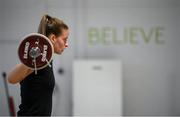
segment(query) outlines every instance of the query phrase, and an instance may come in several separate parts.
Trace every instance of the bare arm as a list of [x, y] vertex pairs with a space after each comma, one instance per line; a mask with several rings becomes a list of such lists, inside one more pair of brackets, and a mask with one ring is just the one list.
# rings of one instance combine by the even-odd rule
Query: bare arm
[[8, 77], [8, 82], [12, 84], [15, 84], [21, 81], [27, 76], [33, 72], [34, 71], [30, 69], [21, 63], [19, 64], [18, 64], [15, 66], [16, 67], [11, 70], [13, 71], [10, 71], [7, 77]]

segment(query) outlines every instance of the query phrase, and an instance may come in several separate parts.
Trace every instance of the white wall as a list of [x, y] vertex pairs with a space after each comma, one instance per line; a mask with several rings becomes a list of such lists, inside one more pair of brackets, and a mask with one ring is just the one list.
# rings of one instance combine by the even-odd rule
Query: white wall
[[[104, 59], [104, 58], [108, 59], [121, 58], [124, 64], [124, 105], [124, 115], [175, 115], [179, 114], [173, 111], [174, 104], [172, 102], [174, 96], [174, 88], [173, 81], [178, 77], [176, 74], [178, 57], [178, 53], [177, 49], [178, 45], [178, 38], [179, 33], [176, 33], [178, 20], [177, 17], [179, 10], [178, 1], [159, 0], [157, 1], [137, 0], [133, 2], [131, 1], [116, 1], [118, 0], [108, 1], [102, 0], [96, 1], [91, 0], [87, 0], [82, 7], [84, 8], [83, 15], [83, 30], [85, 34], [83, 42], [84, 46], [83, 53], [85, 58], [91, 59], [92, 58]], [[107, 29], [106, 32], [106, 36], [104, 40], [96, 41], [103, 35], [102, 29], [105, 27], [115, 28], [117, 33], [118, 33], [117, 38], [118, 40], [122, 40], [123, 36], [123, 30], [126, 28], [136, 27], [141, 28], [148, 34], [152, 28], [156, 28], [158, 26], [163, 27], [163, 34], [161, 38], [165, 43], [156, 43], [155, 38], [152, 37], [150, 42], [146, 44], [143, 40], [141, 33], [137, 32], [134, 39], [137, 43], [133, 43], [129, 41], [122, 43], [113, 43], [113, 39], [111, 30]], [[96, 28], [102, 32], [93, 32], [94, 36], [93, 39], [96, 44], [89, 44], [87, 38], [89, 38], [87, 32], [91, 27]], [[79, 44], [79, 50], [82, 48]], [[106, 43], [104, 41], [105, 39]]]
[[[172, 90], [174, 98], [173, 99], [173, 106], [174, 104], [173, 109], [174, 113], [177, 113], [175, 114], [180, 115], [180, 110], [179, 112], [180, 104], [180, 95], [179, 91], [180, 87], [179, 83], [180, 81], [180, 71], [179, 73], [180, 69], [180, 62], [177, 61], [176, 64], [177, 68], [176, 70], [176, 74], [173, 75], [175, 76], [174, 79], [172, 86], [173, 84], [173, 92]], [[180, 27], [179, 29], [180, 25], [180, 24], [179, 20], [180, 22], [180, 16], [178, 12], [176, 26], [177, 40], [177, 46], [180, 42], [179, 36], [180, 32]], [[180, 52], [179, 54], [180, 49], [178, 45], [176, 49], [177, 53], [177, 59], [179, 59], [180, 57]], [[180, 12], [180, 7], [179, 10]]]
[[[123, 101], [124, 115], [180, 115], [179, 110], [180, 105], [179, 84], [180, 71], [179, 57], [180, 59], [179, 50], [179, 31], [180, 27], [179, 22], [180, 18], [179, 16], [180, 4], [179, 0], [110, 0], [65, 0], [45, 0], [1, 0], [0, 9], [1, 22], [0, 23], [1, 28], [0, 29], [0, 71], [9, 71], [19, 61], [16, 55], [17, 47], [21, 38], [25, 35], [31, 32], [36, 32], [41, 16], [45, 13], [49, 13], [53, 16], [59, 17], [69, 24], [71, 30], [71, 34], [69, 39], [70, 47], [65, 52], [63, 56], [55, 56], [54, 65], [55, 69], [54, 70], [55, 73], [57, 86], [55, 90], [54, 99], [55, 101], [53, 109], [53, 115], [72, 115], [72, 63], [74, 59], [122, 59], [124, 66], [123, 89], [124, 99]], [[163, 35], [160, 39], [165, 40], [165, 43], [161, 44], [157, 44], [154, 40], [145, 44], [142, 37], [139, 32], [133, 39], [137, 40], [138, 44], [129, 43], [124, 44], [110, 43], [111, 44], [97, 43], [91, 46], [88, 42], [88, 30], [92, 27], [100, 29], [104, 27], [116, 28], [117, 35], [118, 39], [122, 39], [122, 35], [123, 29], [133, 27], [141, 27], [147, 35], [151, 29], [157, 26], [164, 26]], [[19, 85], [10, 85], [10, 94], [15, 97], [16, 110], [18, 110], [18, 104], [20, 103], [19, 92]], [[7, 115], [8, 113], [5, 106], [0, 106], [0, 115]], [[111, 32], [107, 31], [108, 33], [106, 38], [108, 41], [112, 41]], [[64, 74], [60, 74], [57, 72], [60, 67], [64, 70]], [[0, 84], [1, 91], [3, 91], [3, 84]], [[0, 99], [6, 99], [1, 94]]]

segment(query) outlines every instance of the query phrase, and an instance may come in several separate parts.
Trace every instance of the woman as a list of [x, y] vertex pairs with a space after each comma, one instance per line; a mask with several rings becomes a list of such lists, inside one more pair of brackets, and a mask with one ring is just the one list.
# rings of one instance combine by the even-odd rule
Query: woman
[[[13, 84], [18, 83], [20, 83], [21, 97], [21, 103], [19, 107], [20, 110], [18, 111], [17, 115], [20, 116], [50, 116], [52, 111], [52, 95], [55, 83], [54, 75], [53, 72], [53, 68], [48, 66], [40, 70], [38, 70], [38, 74], [35, 74], [35, 72], [27, 67], [21, 63], [17, 65], [16, 65], [14, 69], [8, 74], [8, 81]], [[54, 48], [54, 52], [57, 54], [61, 54], [66, 47], [68, 47], [67, 41], [69, 33], [69, 30], [67, 25], [62, 21], [56, 18], [54, 18], [48, 15], [44, 15], [41, 20], [40, 25], [39, 23], [38, 33], [40, 33], [48, 37], [52, 43]], [[52, 61], [50, 64], [52, 65]]]

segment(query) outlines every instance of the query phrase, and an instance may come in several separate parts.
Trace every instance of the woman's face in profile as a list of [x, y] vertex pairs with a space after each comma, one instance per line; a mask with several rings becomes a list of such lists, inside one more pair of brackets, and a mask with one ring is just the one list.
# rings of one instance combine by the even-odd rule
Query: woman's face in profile
[[62, 31], [62, 35], [58, 36], [59, 37], [54, 36], [55, 39], [53, 39], [54, 52], [57, 54], [61, 54], [64, 50], [64, 49], [68, 47], [68, 43], [67, 42], [69, 34], [69, 30], [67, 29], [63, 29]]

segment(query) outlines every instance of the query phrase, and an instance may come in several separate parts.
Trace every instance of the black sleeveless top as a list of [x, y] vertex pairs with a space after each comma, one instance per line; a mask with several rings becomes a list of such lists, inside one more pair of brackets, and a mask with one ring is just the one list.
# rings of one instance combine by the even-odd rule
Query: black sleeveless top
[[18, 111], [17, 115], [20, 116], [51, 116], [52, 106], [52, 98], [53, 90], [55, 85], [55, 81], [53, 71], [52, 61], [51, 63], [51, 67], [48, 66], [43, 69], [37, 71], [37, 74], [34, 72], [27, 76], [24, 80], [20, 82], [21, 96], [21, 103], [19, 107], [20, 110]]

